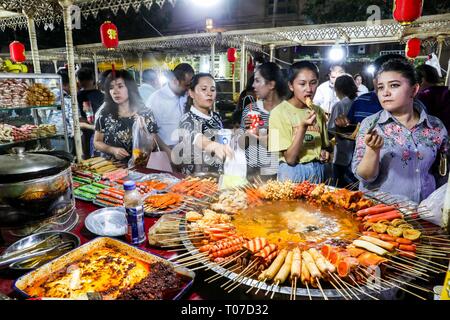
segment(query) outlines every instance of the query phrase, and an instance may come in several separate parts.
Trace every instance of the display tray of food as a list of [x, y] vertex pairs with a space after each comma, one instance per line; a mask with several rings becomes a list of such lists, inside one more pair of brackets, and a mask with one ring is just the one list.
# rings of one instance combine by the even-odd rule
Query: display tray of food
[[174, 214], [178, 213], [185, 208], [184, 199], [183, 195], [171, 192], [166, 193], [161, 193], [151, 194], [146, 197], [144, 201], [144, 211], [147, 216], [160, 216], [164, 214]]
[[[416, 206], [412, 208], [408, 202], [395, 201], [391, 195], [381, 194], [368, 196], [362, 192], [336, 188], [307, 181], [300, 183], [269, 181], [267, 183], [222, 192], [213, 196], [216, 200], [206, 209], [187, 212], [180, 226], [180, 239], [187, 251], [177, 261], [195, 270], [212, 270], [215, 274], [205, 279], [205, 283], [222, 282], [221, 287], [230, 293], [240, 287], [254, 294], [262, 293], [268, 297], [287, 295], [293, 300], [297, 297], [309, 299], [387, 299], [394, 296], [396, 291], [403, 290], [409, 293], [415, 279], [429, 279], [429, 273], [439, 274], [447, 269], [439, 259], [450, 259], [450, 247], [446, 240], [433, 235], [438, 229], [424, 229], [418, 221], [429, 213]], [[410, 293], [421, 299], [426, 299], [426, 294]], [[174, 236], [171, 241], [177, 240]]]
[[207, 198], [217, 193], [218, 189], [218, 185], [215, 179], [211, 178], [204, 178], [204, 179], [196, 177], [187, 177], [169, 188], [169, 191], [172, 192], [182, 194], [193, 198], [200, 199]]
[[99, 295], [105, 300], [147, 300], [178, 299], [192, 286], [195, 276], [193, 272], [157, 256], [129, 245], [121, 241], [106, 237], [99, 237], [21, 277], [14, 284], [14, 288], [25, 297], [32, 298], [79, 299], [90, 293], [95, 293]]

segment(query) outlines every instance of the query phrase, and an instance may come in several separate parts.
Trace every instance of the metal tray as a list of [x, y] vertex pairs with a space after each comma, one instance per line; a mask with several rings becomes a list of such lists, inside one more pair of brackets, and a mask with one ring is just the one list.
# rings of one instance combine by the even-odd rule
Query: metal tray
[[54, 273], [81, 259], [91, 251], [107, 246], [114, 247], [119, 250], [136, 259], [138, 259], [147, 263], [160, 262], [170, 265], [174, 268], [177, 273], [178, 273], [191, 279], [186, 283], [174, 297], [173, 300], [178, 300], [193, 284], [195, 277], [195, 273], [188, 269], [173, 263], [161, 257], [137, 248], [121, 241], [107, 237], [99, 237], [77, 248], [42, 266], [37, 269], [22, 276], [15, 281], [13, 286], [15, 291], [16, 291], [25, 298], [29, 298], [29, 295], [23, 290], [28, 286], [32, 285], [33, 283]]

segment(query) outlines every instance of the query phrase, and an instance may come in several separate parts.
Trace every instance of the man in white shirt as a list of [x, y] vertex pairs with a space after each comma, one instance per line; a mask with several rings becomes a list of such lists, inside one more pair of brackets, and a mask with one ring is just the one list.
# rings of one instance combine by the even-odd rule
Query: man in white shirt
[[189, 88], [195, 70], [188, 64], [181, 62], [173, 71], [170, 76], [169, 82], [150, 96], [146, 102], [146, 106], [152, 109], [154, 115], [158, 126], [158, 131], [159, 135], [166, 145], [172, 148], [174, 146], [179, 142], [179, 137], [176, 133], [182, 116], [185, 112], [186, 107], [187, 95], [186, 94]]
[[143, 71], [142, 80], [142, 84], [139, 88], [139, 93], [142, 98], [144, 102], [147, 101], [150, 96], [157, 90], [161, 88], [161, 83], [160, 83], [158, 75], [156, 71], [152, 69], [147, 69]]
[[359, 96], [361, 95], [369, 92], [368, 88], [363, 84], [363, 79], [361, 75], [359, 74], [355, 74], [354, 77], [355, 84], [357, 85], [358, 90], [357, 95]]
[[339, 100], [335, 92], [334, 85], [336, 78], [341, 75], [345, 74], [345, 70], [343, 66], [339, 65], [332, 65], [330, 68], [329, 78], [330, 80], [323, 83], [318, 87], [315, 95], [313, 100], [314, 104], [319, 106], [323, 109], [326, 114], [330, 114], [332, 108]]

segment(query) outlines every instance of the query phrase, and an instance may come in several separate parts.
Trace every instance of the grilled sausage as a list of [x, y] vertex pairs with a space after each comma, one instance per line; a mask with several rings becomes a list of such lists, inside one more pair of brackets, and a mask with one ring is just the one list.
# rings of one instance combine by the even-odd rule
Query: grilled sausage
[[286, 249], [282, 249], [278, 255], [269, 267], [265, 272], [266, 278], [270, 280], [274, 278], [279, 270], [282, 266], [285, 259], [288, 253]]

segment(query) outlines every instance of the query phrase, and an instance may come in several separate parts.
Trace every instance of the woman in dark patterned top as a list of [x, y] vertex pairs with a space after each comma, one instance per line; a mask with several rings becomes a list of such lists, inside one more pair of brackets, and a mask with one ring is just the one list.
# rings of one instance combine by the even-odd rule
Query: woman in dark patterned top
[[[102, 156], [109, 159], [114, 158], [126, 163], [130, 159], [132, 151], [132, 129], [135, 119], [139, 116], [143, 118], [149, 132], [153, 134], [159, 145], [165, 151], [166, 146], [159, 138], [157, 134], [157, 126], [152, 111], [146, 108], [139, 94], [136, 83], [130, 74], [125, 70], [119, 70], [114, 73], [110, 73], [105, 82], [105, 103], [96, 115], [95, 124], [94, 146], [96, 150], [100, 151]], [[151, 144], [154, 148], [154, 139]]]
[[220, 115], [212, 110], [216, 96], [215, 80], [210, 74], [204, 73], [198, 73], [192, 80], [189, 92], [189, 98], [187, 104], [190, 108], [188, 112], [183, 116], [180, 122], [179, 129], [180, 143], [176, 146], [172, 152], [172, 159], [177, 156], [181, 156], [176, 162], [183, 164], [181, 169], [184, 174], [191, 174], [197, 171], [211, 171], [216, 172], [222, 170], [225, 157], [233, 157], [233, 150], [227, 145], [216, 142], [216, 137], [219, 130], [224, 129]]

